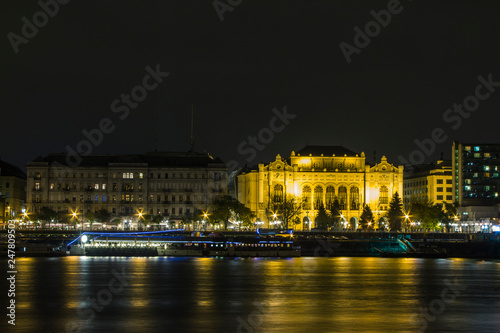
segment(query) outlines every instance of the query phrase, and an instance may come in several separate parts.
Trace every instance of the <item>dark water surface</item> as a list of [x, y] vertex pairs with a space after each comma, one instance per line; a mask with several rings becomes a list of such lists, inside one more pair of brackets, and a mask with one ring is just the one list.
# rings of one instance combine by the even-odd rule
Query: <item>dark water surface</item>
[[[16, 303], [16, 327], [9, 326], [4, 311], [0, 332], [271, 332], [500, 332], [500, 261], [486, 261], [463, 259], [346, 258], [238, 259], [203, 258], [173, 258], [67, 257], [63, 258], [17, 258]], [[2, 279], [3, 309], [7, 306], [7, 283]], [[1, 260], [6, 273], [7, 261]]]

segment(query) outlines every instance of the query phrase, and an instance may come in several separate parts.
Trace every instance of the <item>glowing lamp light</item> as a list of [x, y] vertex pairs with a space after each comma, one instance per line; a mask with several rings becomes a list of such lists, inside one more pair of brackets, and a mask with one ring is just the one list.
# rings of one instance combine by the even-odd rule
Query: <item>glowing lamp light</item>
[[88, 239], [89, 238], [85, 235], [83, 235], [81, 239], [83, 243], [86, 243]]

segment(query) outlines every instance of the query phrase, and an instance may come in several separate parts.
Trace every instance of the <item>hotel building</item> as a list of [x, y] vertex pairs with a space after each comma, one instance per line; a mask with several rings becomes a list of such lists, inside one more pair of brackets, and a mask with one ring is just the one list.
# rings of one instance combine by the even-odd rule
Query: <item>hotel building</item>
[[27, 186], [27, 196], [29, 212], [38, 212], [44, 205], [58, 212], [76, 213], [79, 220], [85, 219], [85, 214], [103, 209], [112, 214], [113, 218], [120, 217], [125, 224], [135, 225], [140, 214], [162, 214], [171, 221], [179, 221], [187, 214], [191, 214], [198, 210], [205, 210], [211, 206], [216, 197], [227, 193], [227, 167], [220, 159], [204, 154], [191, 152], [181, 153], [154, 152], [138, 155], [95, 155], [83, 156], [80, 165], [70, 168], [64, 167], [66, 154], [51, 154], [45, 157], [40, 157], [27, 164], [28, 179]]

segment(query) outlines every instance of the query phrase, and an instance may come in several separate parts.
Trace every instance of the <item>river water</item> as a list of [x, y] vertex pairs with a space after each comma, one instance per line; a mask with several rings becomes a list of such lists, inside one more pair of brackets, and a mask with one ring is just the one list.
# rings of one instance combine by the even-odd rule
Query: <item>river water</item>
[[[8, 318], [4, 314], [0, 328], [2, 332], [245, 332], [500, 332], [500, 260], [373, 258], [238, 258], [234, 259], [153, 257], [145, 258], [99, 257], [67, 257], [63, 258], [16, 258], [16, 326], [7, 325]], [[10, 286], [2, 279], [3, 310], [8, 304], [7, 292]], [[2, 260], [2, 266], [7, 272], [7, 261]]]

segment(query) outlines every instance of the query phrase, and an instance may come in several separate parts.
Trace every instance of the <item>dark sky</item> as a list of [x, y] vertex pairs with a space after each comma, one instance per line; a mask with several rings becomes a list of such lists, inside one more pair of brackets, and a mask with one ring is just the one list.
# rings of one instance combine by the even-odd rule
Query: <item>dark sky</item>
[[[234, 160], [244, 163], [251, 156], [238, 153], [238, 145], [270, 125], [273, 107], [297, 116], [247, 164], [273, 160], [278, 153], [285, 156], [307, 144], [324, 145], [341, 145], [358, 152], [364, 151], [371, 162], [375, 149], [379, 158], [385, 154], [390, 162], [399, 164], [398, 155], [408, 157], [417, 147], [413, 140], [429, 138], [434, 128], [442, 128], [448, 139], [436, 145], [434, 154], [425, 158], [427, 162], [437, 159], [442, 151], [449, 159], [452, 140], [488, 142], [499, 142], [500, 90], [493, 93], [455, 129], [443, 120], [444, 111], [475, 93], [479, 74], [500, 82], [499, 1], [401, 1], [398, 14], [391, 14], [391, 20], [348, 64], [339, 45], [344, 42], [354, 45], [355, 27], [365, 30], [365, 25], [374, 19], [370, 12], [387, 9], [389, 1], [271, 1], [245, 0], [225, 13], [221, 22], [212, 1], [73, 1], [59, 7], [59, 11], [25, 44], [19, 44], [17, 55], [8, 37], [10, 32], [22, 36], [23, 16], [33, 23], [33, 15], [42, 9], [36, 1], [11, 1], [2, 8], [0, 23], [4, 36], [1, 53], [1, 158], [19, 166], [49, 152], [64, 152], [67, 146], [75, 148], [84, 137], [82, 130], [93, 130], [103, 118], [110, 118], [116, 128], [91, 149], [93, 153], [140, 153], [155, 150], [154, 135], [157, 126], [159, 151], [184, 151], [189, 149], [190, 109], [194, 103], [196, 150], [205, 150], [225, 161]], [[122, 120], [111, 109], [112, 102], [142, 83], [147, 66], [155, 67], [171, 74]]]

